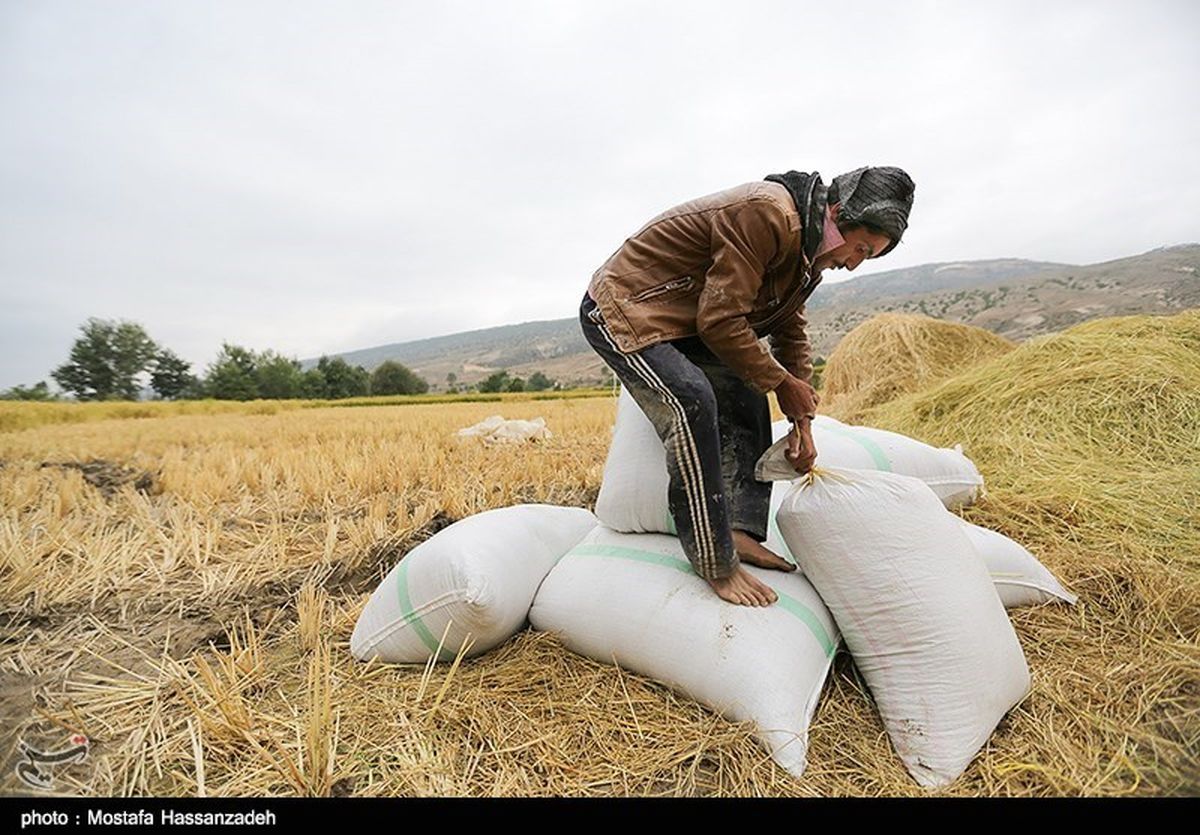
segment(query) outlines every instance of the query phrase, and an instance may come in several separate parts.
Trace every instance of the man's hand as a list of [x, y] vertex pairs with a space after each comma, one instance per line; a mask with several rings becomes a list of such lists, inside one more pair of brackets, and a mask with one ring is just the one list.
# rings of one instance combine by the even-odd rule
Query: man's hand
[[795, 376], [789, 374], [774, 390], [781, 411], [794, 422], [814, 416], [819, 402], [819, 397], [814, 388], [808, 383]]
[[805, 474], [812, 469], [817, 454], [811, 433], [811, 420], [803, 419], [794, 423], [787, 437], [788, 445], [784, 456], [799, 474]]

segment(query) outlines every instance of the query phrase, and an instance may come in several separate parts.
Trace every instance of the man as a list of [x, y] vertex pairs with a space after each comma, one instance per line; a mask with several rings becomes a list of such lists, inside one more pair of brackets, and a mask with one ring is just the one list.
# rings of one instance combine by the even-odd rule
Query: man
[[[743, 605], [768, 605], [778, 600], [774, 591], [743, 568], [741, 563], [788, 571], [796, 567], [764, 547], [772, 485], [753, 480], [755, 462], [772, 443], [768, 392], [774, 392], [782, 412], [792, 421], [788, 457], [800, 474], [811, 469], [816, 456], [810, 425], [819, 399], [811, 384], [812, 364], [803, 305], [827, 269], [855, 269], [864, 259], [882, 256], [896, 246], [906, 228], [914, 192], [913, 180], [899, 167], [863, 167], [836, 177], [826, 189], [818, 173], [787, 172], [692, 200], [657, 215], [623, 243], [592, 276], [579, 311], [584, 335], [644, 410], [664, 444], [670, 480], [668, 498], [677, 533], [694, 569], [724, 600]], [[769, 336], [770, 350], [759, 340]]]

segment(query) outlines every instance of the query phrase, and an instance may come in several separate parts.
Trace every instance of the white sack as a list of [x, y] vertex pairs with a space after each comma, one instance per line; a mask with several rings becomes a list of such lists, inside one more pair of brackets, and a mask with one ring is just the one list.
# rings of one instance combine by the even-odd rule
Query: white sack
[[[677, 533], [667, 500], [669, 482], [665, 448], [648, 417], [623, 386], [618, 399], [616, 420], [595, 510], [598, 520], [611, 529], [626, 532]], [[850, 426], [819, 414], [812, 425], [818, 466], [885, 470], [916, 476], [927, 482], [949, 507], [972, 503], [982, 488], [983, 480], [976, 467], [959, 449], [939, 449], [899, 434], [866, 427]], [[791, 480], [797, 477], [778, 444], [763, 454], [786, 469], [773, 468], [772, 477], [759, 480]], [[780, 441], [791, 425], [784, 420], [772, 423], [773, 440]]]
[[710, 707], [732, 721], [752, 720], [758, 725], [757, 738], [785, 770], [799, 777], [806, 765], [807, 731], [840, 638], [835, 623], [813, 588], [801, 575], [743, 566], [774, 589], [780, 599], [766, 607], [741, 606], [723, 601], [693, 570], [677, 538], [659, 534], [631, 534], [612, 531], [600, 525], [553, 567], [537, 593], [528, 617], [534, 629], [557, 632], [565, 645], [575, 652], [650, 677]]
[[585, 509], [538, 504], [525, 504], [485, 511], [453, 523], [411, 550], [391, 571], [370, 598], [357, 623], [351, 639], [351, 654], [364, 661], [376, 656], [390, 663], [424, 663], [435, 653], [448, 625], [439, 660], [453, 660], [469, 634], [473, 642], [465, 657], [475, 657], [504, 642], [525, 626], [535, 590], [558, 559], [598, 524], [593, 514]]
[[512, 419], [507, 421], [501, 415], [493, 415], [472, 426], [458, 430], [455, 434], [457, 438], [478, 438], [487, 444], [494, 443], [515, 443], [531, 440], [540, 440], [553, 438], [553, 433], [546, 427], [545, 418], [539, 417], [529, 420]]
[[[1065, 589], [1052, 573], [1039, 562], [1033, 554], [1016, 542], [1002, 534], [968, 522], [956, 516], [978, 553], [983, 559], [999, 596], [1006, 608], [1044, 604], [1060, 600], [1073, 605], [1078, 597]], [[793, 482], [775, 481], [772, 489], [767, 537], [764, 546], [793, 564], [797, 562], [780, 530], [777, 516], [785, 498], [791, 489]]]
[[[937, 448], [901, 434], [871, 427], [844, 424], [828, 416], [818, 415], [813, 421], [812, 432], [817, 454], [816, 467], [879, 470], [917, 477], [929, 485], [947, 507], [952, 509], [973, 504], [983, 488], [983, 478], [972, 461], [963, 454], [961, 444], [951, 448]], [[759, 460], [756, 475], [759, 481], [796, 479], [797, 474], [784, 455], [786, 444], [784, 437], [791, 427], [787, 420], [772, 423], [774, 444]]]
[[1030, 691], [1030, 677], [1023, 651], [986, 568], [956, 516], [944, 507], [929, 487], [917, 478], [879, 471], [816, 469], [812, 478], [798, 480], [784, 499], [777, 519], [780, 529], [802, 569], [832, 613], [876, 703], [895, 749], [914, 779], [923, 786], [941, 786], [956, 780], [987, 740], [1002, 717]]
[[631, 394], [622, 385], [618, 399], [616, 420], [595, 508], [596, 515], [601, 523], [614, 530], [625, 532], [642, 532], [677, 533], [668, 505], [669, 478], [666, 461], [666, 450], [653, 425]]
[[1034, 555], [1018, 543], [1003, 534], [959, 519], [964, 530], [987, 566], [1001, 600], [1007, 608], [1042, 604], [1058, 601], [1074, 604], [1077, 600], [1077, 596], [1066, 590], [1050, 571], [1038, 561]]

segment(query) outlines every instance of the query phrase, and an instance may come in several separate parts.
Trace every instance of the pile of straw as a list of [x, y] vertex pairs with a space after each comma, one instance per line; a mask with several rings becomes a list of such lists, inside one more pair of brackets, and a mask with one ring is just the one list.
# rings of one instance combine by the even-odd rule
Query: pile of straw
[[820, 411], [847, 423], [860, 423], [865, 410], [959, 373], [977, 362], [1002, 355], [1013, 349], [1013, 344], [1004, 338], [978, 327], [943, 321], [919, 314], [885, 313], [868, 319], [844, 336], [830, 356], [823, 372]]
[[966, 452], [985, 472], [988, 485], [1005, 496], [992, 503], [991, 517], [1024, 537], [1056, 533], [1091, 556], [1143, 560], [1161, 565], [1200, 569], [1200, 309], [1169, 317], [1133, 316], [1097, 320], [1027, 342], [1008, 354], [978, 365], [946, 382], [871, 409], [864, 422], [900, 432], [941, 447], [962, 441]]

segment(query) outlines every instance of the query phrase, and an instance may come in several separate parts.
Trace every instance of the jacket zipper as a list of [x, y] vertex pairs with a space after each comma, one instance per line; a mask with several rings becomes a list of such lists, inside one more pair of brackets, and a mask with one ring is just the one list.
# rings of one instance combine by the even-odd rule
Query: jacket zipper
[[693, 280], [691, 276], [685, 276], [645, 290], [631, 297], [630, 301], [639, 302], [691, 283]]

